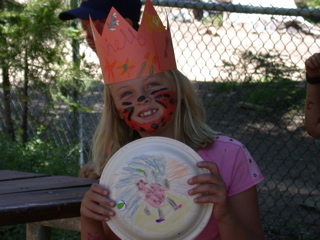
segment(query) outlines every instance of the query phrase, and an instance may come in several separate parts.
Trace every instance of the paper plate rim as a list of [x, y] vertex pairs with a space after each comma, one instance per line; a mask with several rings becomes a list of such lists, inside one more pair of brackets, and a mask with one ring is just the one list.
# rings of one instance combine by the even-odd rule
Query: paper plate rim
[[[110, 171], [115, 168], [115, 165], [119, 164], [118, 158], [127, 153], [131, 151], [136, 151], [136, 148], [142, 146], [142, 148], [146, 148], [146, 146], [156, 146], [153, 144], [166, 144], [170, 148], [179, 148], [179, 151], [184, 151], [184, 154], [188, 154], [191, 158], [187, 159], [193, 161], [194, 164], [199, 161], [203, 161], [201, 157], [191, 148], [185, 144], [177, 140], [171, 138], [163, 137], [155, 136], [157, 137], [146, 137], [138, 139], [127, 144], [118, 150], [110, 159], [106, 165], [101, 175], [100, 182], [101, 185], [106, 186], [105, 182], [110, 178]], [[198, 221], [193, 222], [198, 225], [193, 227], [187, 232], [187, 238], [185, 233], [180, 236], [176, 236], [174, 239], [193, 239], [201, 233], [206, 226], [210, 219], [213, 207], [214, 204], [208, 203], [206, 204], [197, 204], [197, 206], [201, 211], [198, 216]], [[118, 226], [118, 223], [113, 219], [117, 219], [115, 217], [111, 217], [111, 219], [106, 222], [110, 228], [117, 236], [123, 240], [127, 239], [134, 240], [139, 240], [150, 239], [150, 236], [146, 236], [146, 238], [136, 238], [131, 236], [132, 232], [125, 232], [129, 227]], [[208, 172], [206, 169], [197, 168], [199, 172], [203, 173]], [[169, 239], [167, 238], [158, 238], [152, 237], [152, 239], [160, 240], [163, 239]], [[110, 195], [112, 198], [112, 190]], [[195, 186], [189, 186], [193, 188]]]

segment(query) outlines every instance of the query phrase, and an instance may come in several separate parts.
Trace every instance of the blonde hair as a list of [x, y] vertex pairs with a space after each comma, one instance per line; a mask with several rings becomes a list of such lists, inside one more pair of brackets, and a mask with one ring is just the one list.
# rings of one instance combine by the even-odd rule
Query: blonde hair
[[[175, 69], [158, 74], [164, 74], [164, 76], [175, 81], [178, 101], [177, 108], [174, 118], [174, 138], [186, 144], [196, 151], [205, 148], [213, 143], [213, 135], [218, 133], [210, 128], [205, 122], [205, 110], [200, 99], [197, 95], [192, 84], [182, 73]], [[124, 145], [141, 137], [138, 133], [127, 126], [123, 119], [119, 117], [112, 97], [110, 85], [105, 85], [104, 92], [104, 107], [102, 116], [94, 135], [92, 152], [94, 169], [97, 174], [101, 175], [103, 168], [112, 155]]]

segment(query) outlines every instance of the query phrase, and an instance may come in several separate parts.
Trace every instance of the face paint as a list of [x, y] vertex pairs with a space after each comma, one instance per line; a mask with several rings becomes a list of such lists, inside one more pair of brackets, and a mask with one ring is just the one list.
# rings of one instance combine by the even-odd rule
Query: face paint
[[[149, 122], [144, 122], [142, 123], [132, 119], [132, 115], [134, 111], [134, 107], [132, 103], [126, 102], [122, 103], [122, 106], [127, 106], [129, 107], [121, 108], [119, 111], [121, 115], [124, 119], [127, 125], [134, 130], [141, 132], [152, 133], [156, 132], [159, 128], [164, 127], [168, 121], [172, 118], [175, 112], [177, 104], [177, 100], [176, 93], [172, 91], [166, 91], [166, 87], [165, 89], [161, 89], [153, 92], [151, 94], [155, 102], [162, 106], [160, 107], [163, 109], [162, 114], [159, 118], [153, 121]], [[145, 96], [140, 96], [136, 101], [141, 102], [145, 100]], [[128, 106], [129, 104], [132, 106]]]

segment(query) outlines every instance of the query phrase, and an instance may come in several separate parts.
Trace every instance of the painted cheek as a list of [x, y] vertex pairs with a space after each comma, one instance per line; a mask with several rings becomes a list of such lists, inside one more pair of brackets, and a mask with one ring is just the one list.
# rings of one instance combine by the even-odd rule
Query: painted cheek
[[152, 122], [145, 123], [141, 123], [139, 124], [140, 128], [140, 131], [143, 131], [148, 133], [152, 133], [156, 132], [159, 128], [165, 126], [168, 121], [170, 121], [176, 111], [177, 103], [176, 93], [171, 91], [165, 91], [154, 94], [154, 97], [155, 101], [163, 107], [163, 111], [162, 116], [158, 119]]
[[[163, 110], [162, 116], [160, 116], [157, 120], [145, 123], [140, 123], [131, 119], [134, 109], [134, 107], [129, 107], [120, 109], [119, 112], [121, 116], [123, 116], [124, 119], [127, 125], [134, 130], [141, 132], [153, 133], [155, 132], [161, 127], [165, 126], [168, 121], [172, 118], [176, 110], [177, 104], [177, 102], [176, 93], [171, 91], [162, 91], [164, 92], [159, 92], [153, 95], [155, 102], [156, 102], [162, 106]], [[122, 105], [125, 106], [124, 102]]]
[[128, 108], [123, 108], [119, 110], [120, 115], [122, 116], [124, 120], [128, 127], [132, 128], [132, 129], [137, 131], [141, 131], [139, 123], [136, 123], [138, 122], [132, 120], [132, 115], [134, 111], [134, 107], [126, 107]]
[[162, 105], [164, 109], [162, 117], [161, 122], [163, 125], [171, 119], [174, 114], [176, 110], [177, 104], [177, 99], [176, 94], [175, 92], [167, 91], [168, 92], [163, 92], [156, 95], [155, 97], [155, 101], [161, 105]]

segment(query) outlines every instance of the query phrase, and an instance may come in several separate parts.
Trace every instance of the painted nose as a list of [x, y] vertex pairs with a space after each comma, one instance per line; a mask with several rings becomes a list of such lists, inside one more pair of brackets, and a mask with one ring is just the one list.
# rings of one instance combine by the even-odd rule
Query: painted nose
[[149, 101], [148, 98], [144, 97], [146, 96], [141, 95], [137, 100], [138, 103], [147, 102]]

